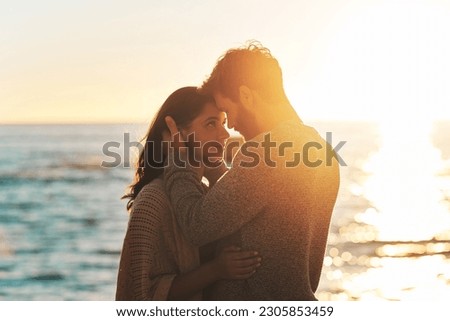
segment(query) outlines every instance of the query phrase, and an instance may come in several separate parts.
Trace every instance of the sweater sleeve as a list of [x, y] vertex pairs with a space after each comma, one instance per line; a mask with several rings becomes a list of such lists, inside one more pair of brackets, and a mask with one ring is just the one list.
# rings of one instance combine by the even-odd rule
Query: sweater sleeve
[[123, 247], [119, 271], [117, 299], [128, 300], [167, 300], [168, 294], [176, 274], [174, 267], [170, 264], [167, 258], [169, 251], [163, 241], [162, 235], [167, 228], [163, 217], [169, 209], [167, 201], [163, 192], [157, 189], [145, 187], [140, 193], [133, 206]]
[[[271, 171], [265, 166], [261, 164], [257, 166], [234, 166], [211, 188], [207, 194], [202, 193], [202, 189], [195, 172], [188, 167], [182, 167], [172, 164], [165, 168], [165, 173], [164, 177], [166, 190], [174, 210], [178, 223], [186, 238], [196, 245], [200, 246], [235, 232], [262, 212], [270, 197], [269, 193], [270, 189], [266, 185], [264, 180]], [[238, 154], [235, 159], [243, 160]]]

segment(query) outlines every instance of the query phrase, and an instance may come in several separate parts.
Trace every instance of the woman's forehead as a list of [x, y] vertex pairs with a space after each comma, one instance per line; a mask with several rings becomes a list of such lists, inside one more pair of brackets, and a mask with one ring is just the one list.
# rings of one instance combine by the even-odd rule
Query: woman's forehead
[[213, 103], [207, 103], [200, 114], [199, 117], [206, 119], [213, 117], [218, 118], [223, 118], [225, 117], [225, 113], [219, 110], [215, 104]]

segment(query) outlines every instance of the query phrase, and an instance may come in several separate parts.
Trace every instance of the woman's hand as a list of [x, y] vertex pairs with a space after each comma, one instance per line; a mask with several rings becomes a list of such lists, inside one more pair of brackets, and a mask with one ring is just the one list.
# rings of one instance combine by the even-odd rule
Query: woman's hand
[[231, 247], [224, 248], [221, 252], [213, 261], [214, 268], [218, 275], [219, 279], [231, 279], [238, 280], [247, 279], [255, 273], [257, 268], [261, 265], [261, 258], [257, 252], [253, 251], [241, 251], [238, 247], [234, 246], [229, 246]]

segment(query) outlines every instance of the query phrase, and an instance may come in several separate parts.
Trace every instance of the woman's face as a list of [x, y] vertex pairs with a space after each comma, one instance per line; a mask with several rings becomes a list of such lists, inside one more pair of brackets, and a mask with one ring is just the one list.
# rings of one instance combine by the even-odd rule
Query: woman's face
[[214, 103], [207, 103], [200, 114], [194, 119], [188, 127], [181, 131], [184, 137], [188, 139], [188, 146], [194, 150], [195, 161], [201, 162], [203, 165], [210, 166], [223, 159], [224, 148], [226, 141], [230, 136], [225, 127], [226, 120], [224, 112], [219, 111]]

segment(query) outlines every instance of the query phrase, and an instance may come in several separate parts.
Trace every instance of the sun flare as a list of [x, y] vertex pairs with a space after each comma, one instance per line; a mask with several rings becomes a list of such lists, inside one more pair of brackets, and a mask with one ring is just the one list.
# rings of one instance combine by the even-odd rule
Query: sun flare
[[379, 151], [370, 160], [366, 166], [366, 170], [372, 174], [365, 186], [365, 196], [370, 200], [374, 207], [361, 214], [359, 220], [376, 226], [379, 231], [378, 240], [389, 241], [416, 241], [433, 239], [440, 234], [450, 230], [450, 216], [446, 207], [442, 203], [443, 195], [439, 189], [436, 174], [442, 170], [443, 164], [439, 150], [432, 146], [430, 139], [431, 124], [416, 118], [416, 122], [400, 123], [391, 124], [387, 122], [381, 125], [382, 145]]

